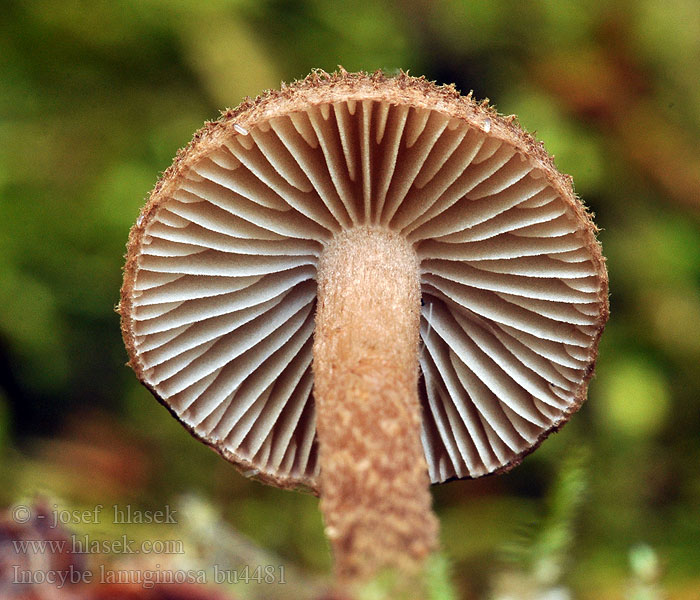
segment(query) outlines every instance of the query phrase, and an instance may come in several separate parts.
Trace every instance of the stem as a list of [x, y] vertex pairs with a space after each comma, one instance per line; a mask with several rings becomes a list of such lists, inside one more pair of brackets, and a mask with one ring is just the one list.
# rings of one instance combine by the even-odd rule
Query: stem
[[437, 542], [437, 521], [432, 512], [428, 473], [420, 437], [421, 419], [418, 391], [418, 359], [420, 304], [419, 262], [412, 246], [400, 235], [383, 228], [361, 227], [338, 234], [322, 253], [318, 275], [318, 302], [314, 348], [314, 389], [319, 447], [321, 508], [335, 557], [337, 574], [341, 579], [366, 578], [384, 568], [397, 569], [403, 572], [417, 572]]

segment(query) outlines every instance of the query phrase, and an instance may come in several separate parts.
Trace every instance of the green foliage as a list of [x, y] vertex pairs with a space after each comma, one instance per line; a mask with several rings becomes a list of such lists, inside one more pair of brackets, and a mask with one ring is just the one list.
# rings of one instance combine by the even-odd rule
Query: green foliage
[[435, 553], [429, 557], [423, 574], [413, 577], [408, 577], [404, 574], [393, 571], [384, 571], [370, 581], [363, 584], [354, 592], [356, 600], [413, 600], [417, 597], [425, 598], [425, 600], [457, 600], [457, 593], [452, 584], [451, 566], [448, 558], [442, 553]]
[[627, 600], [662, 600], [665, 596], [660, 587], [659, 582], [661, 571], [658, 555], [649, 545], [641, 544], [632, 548], [629, 553], [629, 560], [632, 577], [627, 596]]
[[700, 29], [696, 1], [551, 2], [363, 1], [346, 3], [276, 0], [148, 0], [64, 2], [5, 0], [0, 21], [0, 460], [1, 497], [6, 504], [40, 489], [80, 507], [98, 499], [158, 505], [192, 489], [212, 504], [231, 528], [313, 573], [328, 573], [330, 560], [315, 499], [268, 488], [247, 480], [179, 427], [127, 370], [116, 312], [127, 233], [158, 176], [198, 127], [244, 97], [305, 75], [314, 67], [396, 71], [400, 67], [491, 99], [502, 113], [517, 113], [523, 125], [543, 140], [597, 219], [610, 273], [612, 317], [604, 335], [589, 400], [565, 428], [508, 476], [450, 484], [434, 491], [444, 545], [459, 592], [449, 592], [443, 559], [430, 566], [428, 588], [435, 598], [481, 597], [495, 576], [497, 550], [507, 544], [515, 522], [534, 522], [511, 549], [508, 572], [566, 588], [583, 600], [614, 597], [660, 583], [647, 577], [650, 562], [664, 566], [664, 586], [680, 597], [700, 587], [700, 475], [699, 363], [700, 357], [700, 159]]
[[561, 462], [556, 479], [548, 493], [545, 504], [545, 513], [538, 519], [522, 527], [517, 537], [504, 547], [504, 558], [523, 579], [528, 587], [536, 591], [534, 597], [548, 589], [560, 586], [570, 565], [572, 549], [576, 534], [575, 529], [581, 507], [585, 499], [588, 485], [588, 460], [589, 450], [584, 446], [570, 448]]
[[453, 579], [452, 566], [449, 559], [442, 553], [437, 553], [431, 557], [428, 563], [426, 575], [426, 587], [428, 600], [457, 600], [457, 593], [452, 583]]

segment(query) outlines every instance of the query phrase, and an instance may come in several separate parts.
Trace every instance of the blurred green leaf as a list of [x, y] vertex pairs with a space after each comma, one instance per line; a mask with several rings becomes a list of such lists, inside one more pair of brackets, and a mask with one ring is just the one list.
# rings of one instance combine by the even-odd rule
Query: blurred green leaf
[[599, 369], [599, 373], [596, 383], [598, 416], [603, 426], [623, 435], [648, 438], [658, 433], [665, 423], [670, 411], [671, 398], [669, 386], [664, 376], [652, 362], [639, 357], [626, 357], [615, 362], [611, 361]]

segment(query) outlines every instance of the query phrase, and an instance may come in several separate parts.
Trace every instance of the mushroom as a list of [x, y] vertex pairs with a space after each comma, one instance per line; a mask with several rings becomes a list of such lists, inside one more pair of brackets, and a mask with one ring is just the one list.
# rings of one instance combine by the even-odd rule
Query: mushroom
[[432, 512], [429, 484], [508, 471], [568, 420], [584, 401], [608, 313], [606, 268], [591, 218], [545, 150], [510, 117], [499, 116], [492, 108], [420, 78], [346, 73], [318, 73], [228, 111], [199, 131], [156, 185], [131, 232], [120, 304], [123, 336], [137, 378], [193, 433], [248, 475], [283, 488], [305, 487], [318, 494], [340, 577], [365, 577], [386, 566], [414, 572], [437, 543], [438, 524]]

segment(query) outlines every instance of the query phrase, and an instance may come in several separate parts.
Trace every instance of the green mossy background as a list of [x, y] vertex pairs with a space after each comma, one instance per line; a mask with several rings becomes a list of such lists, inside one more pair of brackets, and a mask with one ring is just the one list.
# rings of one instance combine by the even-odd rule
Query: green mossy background
[[[521, 597], [544, 598], [652, 598], [657, 585], [672, 598], [698, 598], [700, 583], [700, 121], [700, 6], [696, 0], [595, 2], [412, 0], [325, 2], [318, 0], [155, 0], [93, 1], [3, 0], [0, 21], [0, 503], [6, 507], [38, 493], [66, 507], [89, 507], [95, 503], [158, 507], [193, 494], [222, 519], [221, 523], [312, 578], [327, 575], [330, 562], [315, 497], [272, 489], [247, 480], [188, 434], [141, 388], [128, 368], [115, 312], [127, 234], [155, 180], [198, 127], [244, 97], [306, 75], [313, 68], [396, 72], [400, 68], [490, 99], [501, 113], [513, 114], [546, 145], [560, 169], [574, 177], [577, 192], [596, 215], [611, 280], [611, 320], [602, 339], [597, 373], [586, 405], [565, 428], [508, 475], [453, 483], [433, 489], [445, 553], [460, 598], [505, 598], [512, 581]], [[236, 597], [255, 597], [254, 591], [234, 589]]]

